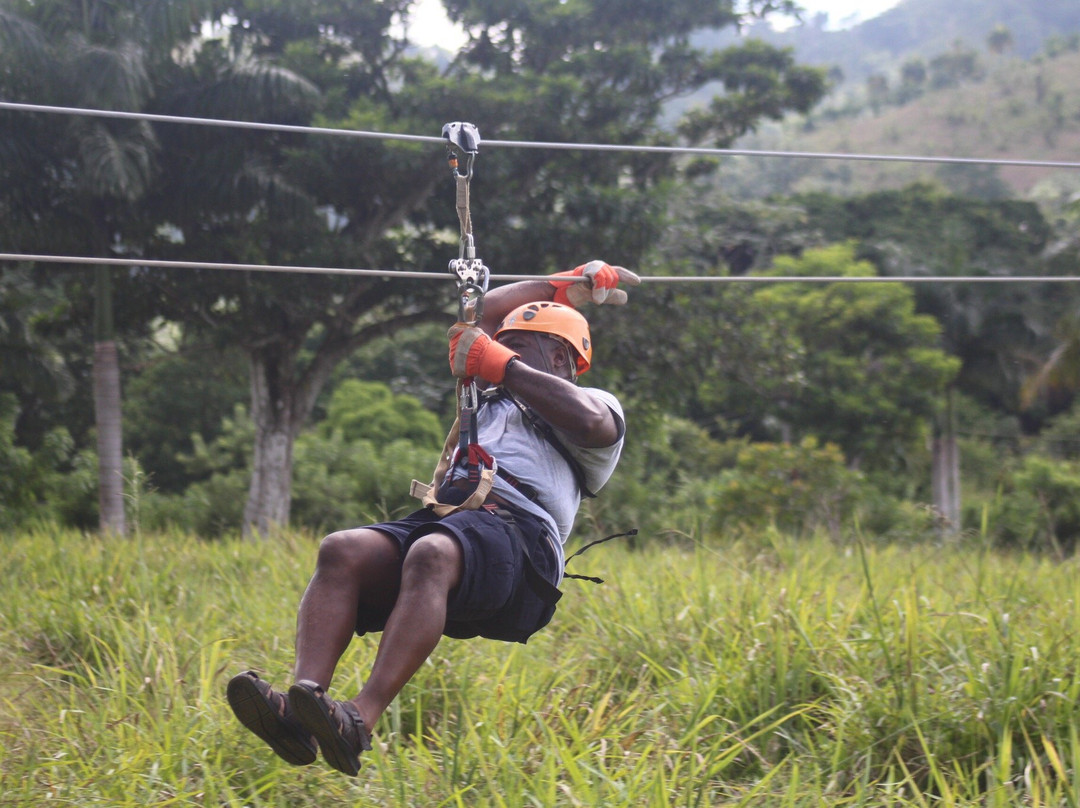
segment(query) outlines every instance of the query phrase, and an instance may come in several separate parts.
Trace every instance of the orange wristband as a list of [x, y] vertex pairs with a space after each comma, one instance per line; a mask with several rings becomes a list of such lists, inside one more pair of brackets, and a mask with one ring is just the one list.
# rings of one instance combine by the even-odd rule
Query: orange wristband
[[469, 373], [496, 384], [500, 384], [504, 380], [506, 368], [512, 359], [519, 358], [519, 354], [499, 343], [489, 338], [484, 340], [478, 339], [470, 347], [466, 366]]

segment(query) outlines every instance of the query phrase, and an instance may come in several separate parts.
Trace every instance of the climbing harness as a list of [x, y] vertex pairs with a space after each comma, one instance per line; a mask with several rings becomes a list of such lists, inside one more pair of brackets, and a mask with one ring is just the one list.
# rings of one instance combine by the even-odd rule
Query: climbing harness
[[[526, 422], [542, 436], [566, 462], [583, 497], [596, 497], [587, 485], [584, 469], [547, 423], [533, 410], [502, 387], [480, 393], [474, 377], [457, 380], [458, 414], [445, 442], [431, 483], [426, 485], [413, 479], [411, 493], [440, 518], [462, 510], [475, 510], [484, 506], [497, 474], [530, 500], [537, 502], [538, 492], [499, 466], [496, 460], [478, 442], [477, 412], [483, 404], [506, 397], [520, 410]], [[470, 186], [480, 142], [479, 132], [473, 124], [464, 121], [445, 124], [441, 133], [446, 143], [447, 160], [456, 184], [456, 208], [460, 226], [459, 258], [449, 261], [449, 270], [458, 280], [458, 325], [476, 326], [483, 316], [483, 305], [490, 278], [490, 271], [477, 256], [470, 209]], [[460, 504], [439, 503], [438, 494], [451, 468], [461, 458], [465, 458], [468, 482], [475, 488]], [[531, 587], [552, 609], [562, 593], [537, 573], [525, 541], [515, 526], [512, 531], [524, 554], [527, 580]], [[577, 372], [588, 370], [592, 348], [585, 334], [575, 341], [570, 333], [567, 347], [576, 357]], [[636, 535], [637, 529], [590, 543], [573, 554], [571, 559], [593, 546], [619, 537]], [[496, 507], [492, 512], [513, 524], [513, 516]], [[602, 579], [565, 573], [565, 563], [564, 572], [567, 577], [602, 583]]]
[[[424, 505], [441, 517], [460, 510], [481, 508], [489, 494], [498, 468], [497, 461], [478, 444], [477, 412], [479, 405], [479, 391], [474, 377], [459, 379], [457, 386], [458, 416], [447, 438], [431, 484], [426, 486], [414, 480], [411, 493], [421, 499]], [[447, 160], [456, 186], [456, 206], [460, 227], [459, 258], [449, 261], [449, 270], [458, 280], [458, 324], [475, 327], [482, 317], [484, 296], [488, 288], [490, 271], [476, 255], [470, 208], [470, 186], [480, 142], [479, 132], [473, 124], [466, 122], [452, 122], [444, 125], [442, 132], [446, 145]], [[468, 481], [476, 487], [464, 502], [454, 505], [438, 502], [437, 494], [450, 468], [458, 457], [466, 457]]]
[[[482, 507], [492, 487], [495, 475], [500, 476], [533, 502], [539, 498], [537, 492], [497, 465], [497, 461], [478, 442], [477, 412], [483, 403], [475, 379], [469, 376], [457, 384], [458, 416], [448, 436], [430, 486], [413, 480], [412, 493], [440, 517], [457, 511]], [[474, 327], [482, 317], [484, 299], [490, 276], [489, 270], [477, 256], [470, 209], [470, 186], [480, 141], [479, 133], [473, 124], [465, 122], [447, 123], [442, 130], [446, 145], [448, 163], [456, 185], [456, 206], [461, 232], [458, 258], [449, 262], [449, 270], [458, 280], [458, 323]], [[584, 471], [548, 425], [531, 409], [502, 388], [483, 393], [484, 399], [506, 396], [521, 410], [527, 422], [541, 434], [567, 462], [583, 495], [589, 497], [595, 496], [586, 485]], [[439, 489], [452, 465], [461, 458], [466, 458], [467, 481], [475, 488], [464, 502], [455, 505], [439, 502], [437, 498]], [[578, 350], [589, 353], [586, 339], [585, 347]]]

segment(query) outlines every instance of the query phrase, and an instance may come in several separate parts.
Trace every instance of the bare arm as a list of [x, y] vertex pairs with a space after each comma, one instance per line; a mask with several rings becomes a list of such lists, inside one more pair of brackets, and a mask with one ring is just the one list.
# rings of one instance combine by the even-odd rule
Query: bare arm
[[575, 445], [588, 448], [599, 448], [613, 445], [619, 439], [619, 426], [615, 416], [607, 405], [585, 390], [565, 380], [532, 368], [522, 362], [513, 362], [507, 370], [503, 382], [504, 386], [548, 423], [568, 436]]
[[484, 295], [484, 312], [478, 326], [489, 335], [493, 335], [497, 327], [509, 312], [522, 305], [538, 301], [552, 301], [556, 289], [547, 281], [521, 281], [492, 289]]
[[[599, 448], [613, 445], [619, 438], [620, 426], [615, 415], [606, 404], [578, 386], [557, 376], [537, 370], [525, 362], [511, 362], [501, 383], [548, 423], [565, 434], [576, 445], [588, 448]], [[554, 300], [556, 287], [546, 281], [522, 281], [493, 289], [486, 293], [484, 300], [484, 313], [477, 326], [492, 337], [498, 326], [510, 311], [528, 303]]]

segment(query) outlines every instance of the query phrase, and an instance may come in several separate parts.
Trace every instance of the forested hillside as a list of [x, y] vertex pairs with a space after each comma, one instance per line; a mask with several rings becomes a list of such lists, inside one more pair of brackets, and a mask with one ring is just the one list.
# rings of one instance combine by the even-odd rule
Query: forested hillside
[[[909, 59], [898, 73], [881, 74], [847, 96], [828, 100], [808, 116], [787, 119], [783, 124], [769, 124], [739, 142], [739, 147], [851, 154], [874, 154], [1080, 162], [1080, 86], [1074, 78], [1080, 74], [1080, 33], [1070, 43], [1026, 61], [1006, 51], [996, 54], [984, 46], [952, 48], [935, 60]], [[935, 179], [954, 192], [985, 197], [1017, 196], [1052, 201], [1080, 189], [1080, 171], [1054, 168], [968, 166], [929, 164], [792, 160], [787, 161], [741, 158], [729, 161], [725, 180], [746, 192], [764, 195], [809, 190], [855, 193], [902, 186], [918, 179]]]
[[911, 57], [930, 58], [951, 48], [957, 40], [970, 45], [981, 43], [998, 27], [1010, 31], [1014, 53], [1022, 58], [1030, 58], [1043, 49], [1047, 39], [1080, 30], [1080, 5], [1072, 0], [1046, 0], [1040, 3], [1021, 0], [903, 0], [894, 7], [876, 17], [844, 30], [827, 30], [823, 16], [806, 15], [801, 25], [777, 31], [767, 22], [748, 26], [747, 35], [761, 38], [773, 44], [793, 48], [801, 62], [837, 67], [846, 81], [860, 83], [875, 72], [890, 72]]

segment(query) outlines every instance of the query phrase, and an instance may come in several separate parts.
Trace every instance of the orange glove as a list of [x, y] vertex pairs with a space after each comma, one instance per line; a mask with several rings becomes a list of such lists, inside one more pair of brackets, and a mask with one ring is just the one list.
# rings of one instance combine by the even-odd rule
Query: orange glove
[[489, 335], [480, 328], [457, 323], [447, 332], [450, 341], [449, 360], [453, 375], [460, 378], [479, 377], [494, 384], [500, 384], [504, 378], [506, 367], [512, 359], [519, 358], [519, 354], [491, 339]]
[[594, 260], [566, 272], [557, 273], [552, 277], [585, 277], [587, 281], [548, 281], [556, 288], [554, 302], [577, 308], [588, 301], [597, 304], [621, 305], [627, 302], [626, 291], [616, 288], [620, 282], [626, 285], [636, 286], [641, 282], [638, 275], [620, 266], [612, 266], [600, 260]]

